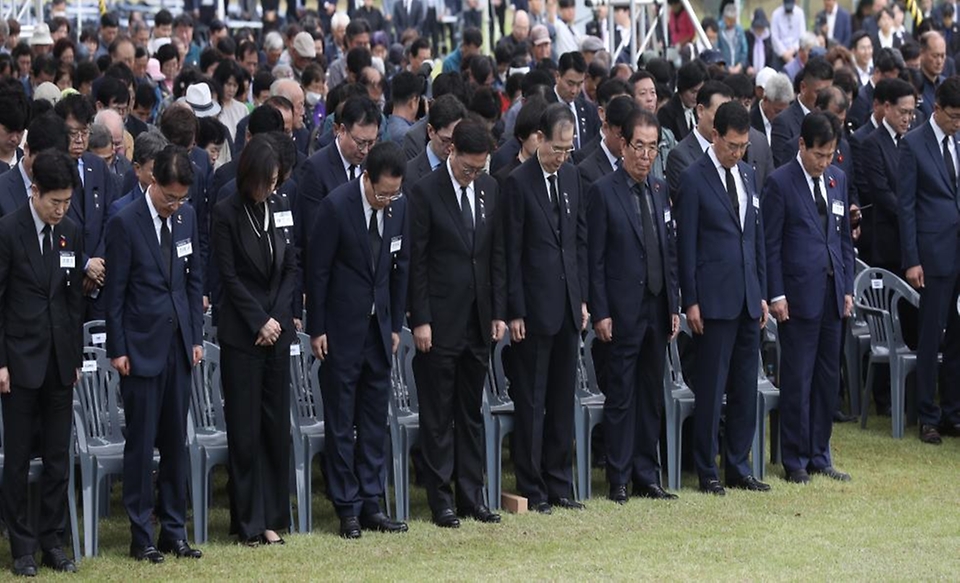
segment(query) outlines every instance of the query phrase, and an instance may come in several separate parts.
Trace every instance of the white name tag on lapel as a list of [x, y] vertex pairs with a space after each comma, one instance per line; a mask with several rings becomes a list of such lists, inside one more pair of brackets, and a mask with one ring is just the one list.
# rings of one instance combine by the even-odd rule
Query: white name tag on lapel
[[60, 251], [60, 268], [69, 269], [74, 269], [76, 266], [76, 260], [75, 255], [73, 251]]
[[664, 222], [669, 224], [672, 220], [671, 210], [667, 208], [664, 212]]
[[752, 199], [754, 208], [759, 209], [760, 207], [760, 200], [758, 195], [753, 195]]
[[845, 212], [845, 207], [842, 202], [838, 200], [834, 200], [832, 204], [832, 211], [834, 215], [838, 216], [842, 216]]
[[402, 236], [395, 236], [391, 238], [390, 247], [390, 253], [395, 253], [400, 251], [402, 246]]
[[274, 213], [274, 220], [276, 228], [285, 228], [292, 227], [294, 223], [291, 211], [282, 211]]
[[177, 259], [192, 255], [192, 242], [189, 240], [184, 240], [177, 243], [176, 245]]
[[84, 373], [88, 373], [95, 372], [98, 370], [98, 365], [96, 360], [84, 360], [82, 364], [82, 369], [80, 370]]

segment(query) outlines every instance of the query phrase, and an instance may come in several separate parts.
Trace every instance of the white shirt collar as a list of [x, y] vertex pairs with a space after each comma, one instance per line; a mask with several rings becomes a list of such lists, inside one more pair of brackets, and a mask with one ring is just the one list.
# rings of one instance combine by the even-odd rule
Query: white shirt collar
[[708, 149], [711, 144], [699, 131], [695, 126], [692, 133], [693, 133], [700, 147], [702, 152], [704, 152]]
[[896, 139], [897, 133], [887, 122], [885, 118], [882, 123], [883, 127], [885, 127], [891, 138], [896, 144]]
[[43, 230], [46, 224], [39, 216], [34, 205], [32, 200], [29, 200], [28, 203], [30, 210], [34, 223], [37, 237], [40, 237]]
[[[731, 170], [733, 176], [737, 191], [738, 204], [739, 208], [738, 218], [742, 227], [744, 223], [747, 203], [746, 194], [746, 187], [742, 180], [740, 173], [739, 168], [735, 166]], [[718, 159], [712, 144], [706, 151], [720, 178], [721, 184], [726, 187], [726, 169]]]
[[24, 166], [21, 160], [17, 167], [23, 180], [28, 198], [32, 197], [32, 182], [31, 178], [27, 174]]
[[[335, 139], [335, 143], [337, 151], [344, 169], [347, 180], [350, 180], [350, 172], [349, 168], [352, 164], [346, 160], [342, 152], [340, 145], [340, 140], [341, 136], [339, 136]], [[355, 170], [357, 165], [354, 165]]]
[[804, 115], [805, 116], [809, 114], [811, 110], [806, 107], [803, 103], [798, 96], [797, 101], [797, 102], [802, 110], [802, 111]]
[[938, 145], [942, 144], [943, 140], [946, 135], [945, 133], [936, 122], [934, 117], [931, 114], [930, 121], [930, 125], [932, 126]]
[[[804, 166], [799, 153], [798, 152], [796, 159], [799, 164], [807, 182], [809, 191], [812, 197], [814, 196], [814, 179], [808, 172]], [[825, 201], [827, 200], [827, 196], [825, 182], [825, 175], [821, 175], [819, 178], [820, 181], [821, 193]]]
[[606, 144], [606, 139], [601, 140], [601, 147], [607, 158], [610, 164], [613, 169], [617, 169], [618, 165], [619, 158], [613, 156]]

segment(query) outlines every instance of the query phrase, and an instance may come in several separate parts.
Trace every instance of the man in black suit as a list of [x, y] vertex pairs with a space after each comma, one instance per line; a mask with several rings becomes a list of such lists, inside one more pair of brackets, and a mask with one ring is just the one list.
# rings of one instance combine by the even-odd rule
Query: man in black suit
[[762, 89], [762, 96], [755, 100], [750, 110], [751, 122], [752, 127], [763, 134], [766, 145], [771, 146], [772, 121], [789, 107], [795, 96], [792, 83], [785, 74], [777, 73], [769, 77], [765, 82], [764, 86], [756, 89]]
[[667, 160], [666, 175], [671, 200], [675, 201], [680, 185], [682, 172], [700, 158], [710, 145], [713, 129], [714, 115], [719, 107], [733, 99], [733, 92], [731, 88], [722, 82], [710, 80], [703, 84], [696, 97], [697, 125], [686, 137], [681, 140], [671, 152]]
[[23, 151], [19, 147], [22, 141], [23, 134], [28, 118], [27, 106], [25, 97], [11, 96], [0, 97], [0, 174], [4, 174], [14, 166], [23, 155]]
[[573, 499], [572, 472], [574, 393], [576, 382], [580, 333], [587, 324], [587, 242], [585, 202], [577, 169], [565, 160], [572, 150], [575, 118], [563, 104], [552, 104], [543, 111], [540, 121], [540, 144], [534, 155], [509, 174], [503, 191], [506, 207], [506, 252], [508, 291], [507, 307], [512, 344], [513, 380], [511, 390], [516, 416], [512, 457], [515, 463], [518, 489], [535, 512], [551, 514], [551, 506], [580, 510], [584, 506]]
[[669, 101], [657, 111], [657, 117], [662, 127], [669, 129], [678, 141], [686, 137], [698, 123], [695, 110], [697, 104], [696, 99], [699, 90], [708, 78], [706, 66], [697, 58], [681, 66], [677, 73], [677, 84], [676, 91]]
[[588, 142], [573, 152], [569, 160], [572, 164], [577, 165], [595, 152], [604, 136], [602, 123], [605, 109], [611, 100], [618, 96], [624, 95], [629, 96], [632, 92], [632, 86], [622, 79], [618, 78], [608, 78], [600, 82], [596, 89], [596, 101], [598, 117], [601, 123], [601, 131]]
[[11, 171], [0, 175], [0, 217], [13, 213], [28, 202], [30, 188], [33, 182], [32, 165], [38, 154], [51, 147], [66, 153], [67, 143], [67, 130], [62, 119], [52, 114], [39, 116], [31, 122], [23, 155]]
[[379, 505], [384, 494], [382, 476], [386, 470], [386, 430], [390, 388], [391, 357], [397, 352], [406, 305], [410, 248], [406, 201], [401, 190], [406, 160], [400, 147], [390, 141], [373, 147], [361, 177], [338, 188], [320, 203], [308, 284], [308, 328], [315, 356], [324, 362], [321, 370], [327, 455], [326, 473], [329, 494], [340, 520], [340, 535], [345, 538], [360, 538], [362, 529], [386, 532], [406, 532], [407, 524], [389, 519]]
[[[75, 163], [61, 150], [48, 149], [38, 154], [32, 164], [37, 176], [31, 187], [32, 200], [0, 221], [0, 391], [3, 407], [5, 461], [0, 505], [8, 528], [15, 575], [34, 576], [38, 573], [33, 553], [41, 546], [43, 565], [58, 571], [76, 572], [76, 566], [61, 549], [66, 520], [69, 456], [72, 432], [73, 388], [81, 361], [83, 296], [82, 287], [83, 273], [78, 263], [84, 245], [79, 227], [66, 215], [75, 187], [79, 184]], [[40, 516], [35, 529], [31, 524], [26, 496], [29, 463], [38, 450], [43, 461]]]
[[771, 132], [771, 145], [775, 167], [779, 167], [791, 161], [797, 152], [801, 125], [804, 117], [814, 108], [817, 94], [821, 89], [831, 86], [834, 72], [832, 65], [821, 57], [812, 57], [798, 74], [800, 80], [798, 98], [773, 120]]
[[848, 113], [847, 118], [853, 121], [855, 126], [859, 127], [867, 122], [874, 109], [874, 92], [877, 85], [884, 78], [894, 79], [899, 77], [901, 70], [905, 67], [902, 56], [897, 49], [884, 48], [880, 50], [874, 60], [874, 67], [869, 82], [860, 86]]
[[297, 234], [304, 248], [308, 248], [309, 236], [316, 218], [320, 202], [327, 194], [341, 185], [360, 176], [366, 155], [376, 142], [381, 119], [381, 114], [375, 103], [366, 96], [357, 96], [347, 100], [339, 114], [335, 129], [338, 134], [335, 141], [309, 157], [301, 171], [298, 187], [297, 200], [301, 229]]
[[547, 98], [564, 104], [569, 108], [576, 118], [575, 148], [579, 148], [587, 143], [599, 133], [600, 123], [596, 105], [589, 102], [583, 93], [583, 85], [587, 69], [587, 65], [581, 52], [572, 52], [561, 55], [558, 64], [558, 68], [555, 74], [555, 89], [552, 97]]
[[650, 170], [658, 151], [659, 123], [651, 112], [638, 108], [625, 123], [621, 132], [623, 164], [620, 169], [594, 183], [587, 195], [589, 290], [588, 302], [598, 340], [611, 344], [607, 372], [606, 400], [604, 404], [605, 443], [607, 447], [607, 477], [610, 485], [609, 498], [621, 504], [628, 500], [627, 483], [633, 481], [635, 495], [656, 499], [677, 498], [661, 488], [658, 444], [664, 399], [663, 382], [667, 342], [679, 331], [679, 293], [677, 279], [676, 243], [666, 184], [650, 176]]
[[481, 399], [489, 361], [490, 341], [498, 342], [506, 330], [506, 286], [501, 198], [496, 181], [482, 172], [493, 141], [482, 122], [464, 120], [453, 130], [454, 147], [446, 163], [414, 186], [411, 193], [411, 266], [408, 322], [413, 330], [417, 353], [414, 359], [414, 372], [420, 396], [421, 443], [425, 464], [425, 484], [434, 522], [440, 527], [457, 528], [460, 522], [453, 510], [452, 480], [456, 480], [456, 505], [459, 514], [485, 522], [499, 522], [500, 516], [490, 511], [484, 503]]
[[513, 129], [515, 142], [519, 144], [519, 152], [497, 170], [493, 175], [502, 190], [511, 173], [524, 162], [535, 155], [540, 143], [539, 127], [541, 117], [548, 104], [542, 97], [535, 96], [526, 100], [516, 118]]
[[619, 167], [622, 154], [622, 143], [620, 139], [622, 125], [638, 107], [634, 99], [629, 96], [619, 96], [610, 101], [604, 111], [603, 138], [600, 144], [593, 153], [577, 165], [579, 171], [584, 194], [594, 182], [611, 173]]
[[404, 184], [408, 191], [416, 183], [442, 165], [449, 155], [453, 142], [452, 137], [455, 127], [466, 114], [466, 110], [461, 101], [454, 96], [448, 94], [436, 99], [431, 105], [428, 116], [427, 129], [428, 140], [427, 145], [417, 156], [408, 161], [404, 176]]
[[396, 0], [393, 11], [393, 22], [395, 38], [399, 39], [406, 30], [413, 29], [419, 32], [423, 23], [425, 11], [421, 0]]

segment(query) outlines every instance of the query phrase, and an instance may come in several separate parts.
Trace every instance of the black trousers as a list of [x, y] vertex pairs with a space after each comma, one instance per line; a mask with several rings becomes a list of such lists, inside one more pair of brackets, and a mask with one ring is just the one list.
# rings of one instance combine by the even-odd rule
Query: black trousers
[[[188, 455], [186, 444], [186, 421], [191, 389], [191, 363], [186, 360], [181, 334], [175, 333], [167, 349], [167, 367], [156, 377], [139, 377], [131, 375], [121, 379], [121, 392], [124, 404], [127, 431], [124, 450], [123, 477], [123, 502], [131, 522], [132, 545], [143, 547], [153, 544], [153, 518], [154, 512], [161, 526], [160, 537], [165, 540], [186, 540], [185, 522], [187, 505]], [[153, 456], [155, 446], [160, 452], [160, 462], [156, 480], [158, 499], [154, 505]]]
[[515, 424], [511, 456], [515, 465], [518, 492], [532, 503], [572, 497], [572, 469], [574, 397], [579, 345], [579, 333], [566, 309], [566, 318], [559, 332], [553, 336], [527, 334], [525, 340], [511, 345], [513, 374], [510, 393], [515, 405]]
[[[67, 492], [69, 481], [69, 448], [71, 444], [73, 391], [71, 386], [61, 384], [56, 357], [53, 353], [48, 360], [46, 376], [40, 388], [29, 389], [17, 386], [15, 378], [11, 380], [11, 392], [2, 395], [4, 431], [3, 440], [4, 450], [3, 487], [0, 493], [0, 506], [8, 528], [13, 558], [36, 553], [38, 545], [44, 550], [61, 547], [66, 524]], [[36, 451], [40, 452], [43, 463], [40, 490], [40, 513], [36, 531], [30, 526], [27, 487], [30, 462]]]
[[289, 527], [290, 431], [290, 378], [289, 345], [242, 348], [221, 344], [221, 378], [223, 386], [225, 420], [227, 425], [232, 521], [240, 538], [248, 539], [261, 534], [266, 530], [283, 530]]
[[632, 479], [635, 485], [660, 484], [660, 469], [658, 449], [664, 400], [663, 379], [670, 317], [665, 295], [653, 296], [644, 290], [644, 299], [635, 323], [613, 321], [613, 336], [607, 361], [607, 377], [604, 410], [605, 441], [607, 452], [607, 477], [610, 484], [625, 485]]
[[475, 309], [465, 310], [471, 321], [461, 341], [452, 347], [433, 346], [428, 353], [418, 352], [414, 358], [414, 372], [419, 393], [421, 436], [421, 445], [425, 466], [424, 480], [430, 507], [434, 515], [454, 505], [452, 482], [456, 481], [456, 508], [465, 514], [483, 503], [483, 423], [481, 406], [484, 382], [489, 362], [489, 338], [475, 316]]
[[[330, 345], [331, 356], [321, 367], [321, 385], [324, 413], [326, 477], [330, 497], [339, 517], [369, 515], [381, 512], [380, 501], [384, 495], [383, 487], [386, 468], [386, 430], [390, 391], [390, 361], [386, 359], [380, 329], [376, 318], [370, 318], [361, 359], [336, 356], [337, 345]], [[352, 365], [343, 364], [345, 360], [353, 361]]]
[[[960, 380], [960, 318], [957, 307], [957, 299], [960, 294], [960, 275], [945, 276], [925, 276], [925, 287], [919, 290], [920, 295], [916, 379], [919, 423], [924, 424], [960, 424], [960, 388], [957, 384]], [[938, 366], [938, 352], [943, 354], [943, 363]], [[939, 406], [935, 399], [938, 389], [940, 394]]]

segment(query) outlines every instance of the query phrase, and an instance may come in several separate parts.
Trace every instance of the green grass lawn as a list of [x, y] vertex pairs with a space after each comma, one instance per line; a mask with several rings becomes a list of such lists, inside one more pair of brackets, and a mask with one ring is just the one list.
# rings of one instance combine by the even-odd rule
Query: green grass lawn
[[[202, 546], [205, 556], [199, 561], [168, 560], [162, 565], [139, 564], [126, 557], [130, 532], [119, 499], [119, 485], [115, 486], [111, 516], [101, 523], [101, 557], [82, 561], [79, 576], [61, 576], [65, 580], [129, 581], [136, 580], [526, 580], [639, 579], [700, 580], [957, 580], [960, 569], [960, 439], [947, 438], [940, 448], [919, 443], [913, 426], [902, 441], [889, 438], [889, 418], [878, 418], [863, 432], [856, 423], [835, 426], [833, 454], [837, 467], [852, 474], [853, 482], [839, 483], [815, 477], [807, 487], [785, 483], [779, 466], [768, 466], [767, 480], [774, 489], [764, 494], [729, 491], [725, 499], [697, 493], [693, 474], [685, 474], [679, 501], [663, 503], [634, 498], [623, 508], [602, 498], [608, 490], [600, 472], [594, 473], [594, 491], [600, 498], [589, 501], [585, 512], [555, 511], [552, 516], [505, 514], [501, 525], [484, 525], [466, 520], [458, 531], [441, 530], [431, 524], [423, 490], [414, 487], [410, 531], [403, 535], [366, 534], [359, 541], [345, 541], [336, 536], [338, 524], [328, 501], [315, 496], [314, 533], [288, 536], [285, 547], [239, 548], [227, 534], [228, 519], [221, 472], [210, 529], [211, 542]], [[0, 578], [11, 577], [9, 550], [0, 553]], [[513, 476], [506, 476], [505, 491], [513, 488]], [[314, 492], [322, 491], [322, 483], [316, 482]]]

